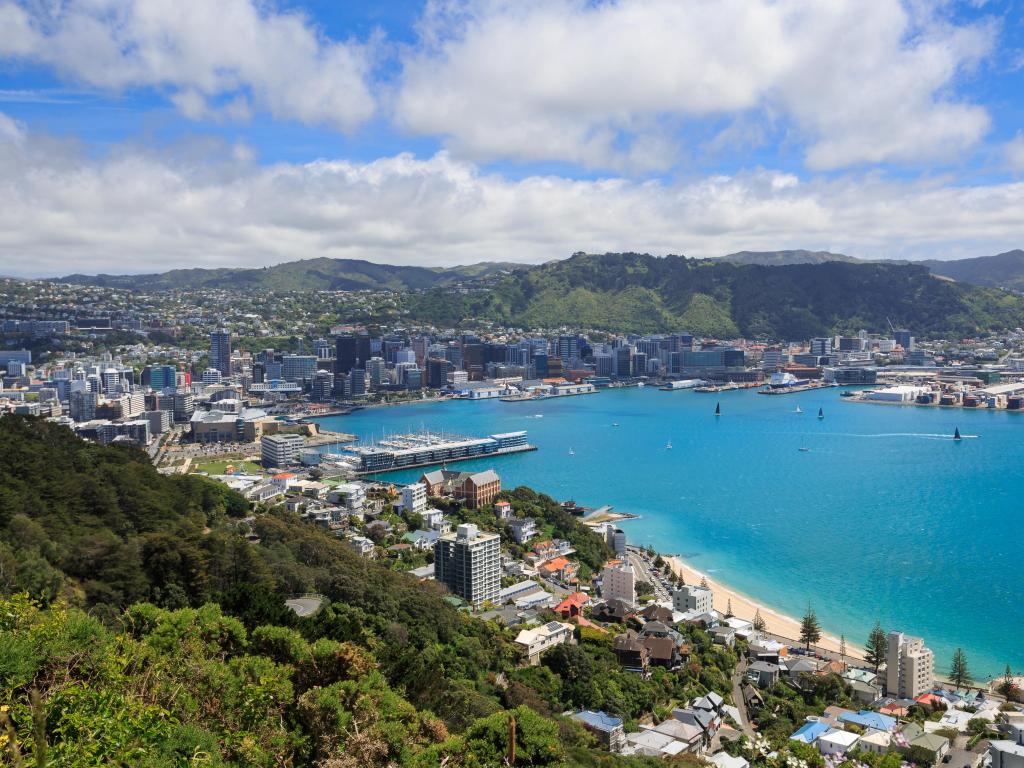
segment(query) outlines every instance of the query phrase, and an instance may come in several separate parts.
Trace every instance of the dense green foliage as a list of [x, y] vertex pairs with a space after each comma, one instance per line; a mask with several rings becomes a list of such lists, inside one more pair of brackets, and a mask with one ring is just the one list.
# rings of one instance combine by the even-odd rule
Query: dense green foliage
[[[18, 749], [30, 765], [44, 744], [51, 766], [388, 766], [484, 768], [507, 750], [509, 718], [517, 720], [517, 765], [622, 767], [654, 764], [600, 753], [582, 727], [558, 714], [562, 701], [582, 701], [579, 676], [530, 680], [512, 644], [513, 633], [461, 613], [446, 603], [442, 589], [357, 556], [345, 543], [290, 514], [273, 510], [242, 519], [249, 509], [238, 496], [200, 478], [160, 476], [136, 449], [90, 445], [63, 428], [35, 418], [0, 417], [0, 595], [0, 645], [0, 696]], [[663, 683], [639, 681], [610, 666], [606, 639], [581, 652], [592, 661], [586, 690], [600, 689], [605, 703], [633, 715], [673, 694]], [[285, 595], [315, 591], [325, 598], [313, 617], [299, 618], [284, 606]], [[671, 685], [723, 685], [723, 671], [696, 673]], [[16, 762], [12, 743], [0, 744], [4, 761]]]
[[643, 254], [576, 255], [571, 258], [492, 279], [488, 289], [456, 294], [438, 289], [407, 297], [412, 317], [451, 323], [460, 319], [484, 318], [527, 327], [558, 327], [566, 325], [615, 331], [653, 332], [686, 329], [699, 335], [803, 339], [837, 332], [886, 331], [889, 323], [913, 329], [918, 337], [961, 337], [1019, 326], [1024, 318], [1024, 299], [1016, 295], [934, 278], [925, 267], [911, 264], [830, 262], [784, 266], [739, 265], [719, 260], [697, 260], [676, 256], [659, 258]]
[[261, 268], [180, 269], [158, 274], [132, 275], [71, 275], [61, 278], [57, 282], [149, 291], [209, 288], [234, 290], [287, 291], [414, 290], [443, 286], [487, 276], [511, 268], [516, 265], [500, 263], [485, 263], [444, 268], [390, 265], [350, 259], [313, 258]]

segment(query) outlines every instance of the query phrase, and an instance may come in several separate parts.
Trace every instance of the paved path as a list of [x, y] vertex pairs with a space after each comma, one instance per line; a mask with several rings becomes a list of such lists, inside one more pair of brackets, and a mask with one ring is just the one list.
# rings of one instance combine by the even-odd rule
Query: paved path
[[749, 722], [745, 704], [742, 694], [742, 683], [744, 679], [747, 663], [746, 659], [741, 659], [738, 664], [732, 677], [732, 693], [733, 703], [740, 715], [740, 724], [741, 730], [749, 739], [753, 739], [754, 735], [754, 731]]

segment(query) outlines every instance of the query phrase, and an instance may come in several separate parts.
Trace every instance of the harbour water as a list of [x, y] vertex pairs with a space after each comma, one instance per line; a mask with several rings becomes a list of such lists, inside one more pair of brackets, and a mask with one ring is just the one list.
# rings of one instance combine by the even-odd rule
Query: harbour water
[[[877, 406], [844, 402], [835, 388], [767, 398], [749, 390], [710, 394], [660, 391], [652, 387], [525, 403], [458, 401], [372, 409], [322, 420], [325, 428], [354, 433], [365, 439], [425, 427], [475, 436], [524, 429], [539, 451], [457, 464], [457, 468], [495, 467], [505, 487], [526, 484], [555, 497], [641, 515], [623, 524], [630, 541], [679, 555], [714, 578], [774, 608], [799, 617], [811, 601], [827, 631], [861, 645], [877, 618], [885, 627], [923, 636], [936, 653], [938, 670], [947, 670], [954, 648], [963, 646], [978, 682], [1001, 674], [1008, 663], [1019, 671], [1024, 664], [1024, 413]], [[395, 482], [415, 481], [422, 471], [388, 473]], [[951, 440], [957, 426], [966, 439]], [[723, 415], [713, 416], [718, 401]]]

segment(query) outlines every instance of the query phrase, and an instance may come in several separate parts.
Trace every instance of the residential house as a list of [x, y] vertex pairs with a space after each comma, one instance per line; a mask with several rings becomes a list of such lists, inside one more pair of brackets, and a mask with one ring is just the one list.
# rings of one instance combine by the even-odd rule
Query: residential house
[[747, 668], [745, 678], [760, 688], [767, 689], [772, 687], [778, 682], [780, 669], [779, 665], [760, 660], [752, 662]]
[[880, 731], [891, 732], [896, 729], [898, 722], [896, 718], [883, 714], [869, 710], [861, 710], [857, 712], [845, 712], [839, 715], [838, 719], [843, 725], [852, 724], [864, 729], [871, 729]]
[[633, 754], [661, 758], [671, 758], [686, 751], [686, 745], [670, 736], [652, 729], [647, 729], [638, 732], [626, 734], [627, 741], [632, 750]]
[[871, 730], [862, 735], [857, 745], [857, 748], [864, 751], [882, 755], [886, 754], [892, 749], [893, 739], [892, 732], [884, 731]]
[[601, 746], [610, 752], [619, 753], [623, 751], [627, 744], [623, 720], [603, 712], [586, 710], [575, 713], [572, 718], [583, 725], [589, 732], [596, 736]]
[[523, 545], [538, 534], [538, 529], [534, 518], [517, 518], [508, 522], [513, 538], [517, 544]]
[[576, 618], [582, 615], [583, 608], [587, 606], [591, 601], [589, 595], [583, 592], [578, 591], [570, 594], [563, 599], [553, 610], [564, 619], [571, 619]]
[[578, 564], [563, 557], [557, 557], [538, 566], [538, 573], [545, 578], [554, 579], [564, 584], [568, 584], [575, 580], [578, 572]]
[[792, 740], [802, 742], [809, 745], [814, 744], [819, 738], [830, 730], [828, 725], [815, 719], [808, 719], [800, 728], [789, 737]]
[[928, 733], [926, 732], [909, 741], [907, 753], [911, 755], [919, 754], [927, 757], [932, 763], [936, 763], [942, 759], [950, 750], [950, 742], [947, 738], [936, 733]]
[[502, 500], [494, 503], [494, 509], [495, 515], [498, 521], [506, 521], [511, 520], [513, 515], [511, 504], [507, 501]]
[[860, 738], [858, 734], [843, 730], [833, 729], [819, 736], [817, 740], [817, 746], [819, 751], [823, 756], [836, 755], [844, 755], [855, 748]]
[[571, 643], [573, 638], [573, 625], [557, 622], [550, 622], [539, 627], [523, 630], [519, 634], [515, 640], [528, 664], [537, 665], [543, 652], [553, 647], [567, 642]]
[[346, 541], [359, 555], [372, 558], [375, 546], [373, 541], [363, 536], [355, 535], [347, 538]]
[[723, 751], [710, 756], [707, 760], [719, 768], [750, 768], [749, 762], [744, 758], [740, 756], [732, 756]]
[[440, 536], [439, 532], [435, 530], [417, 530], [405, 534], [402, 538], [418, 550], [433, 550], [435, 543]]
[[628, 670], [632, 671], [643, 672], [647, 670], [650, 659], [650, 652], [641, 635], [631, 629], [614, 637], [613, 641], [613, 650], [619, 663]]
[[623, 623], [635, 615], [636, 610], [632, 605], [617, 599], [609, 599], [597, 605], [594, 609], [592, 614], [593, 618], [599, 621], [611, 623]]
[[686, 746], [684, 751], [694, 753], [699, 752], [702, 746], [704, 733], [700, 728], [673, 718], [669, 718], [663, 721], [651, 730], [670, 737]]
[[715, 644], [725, 646], [731, 648], [735, 646], [736, 630], [728, 626], [712, 627], [709, 631]]
[[1024, 746], [1009, 740], [994, 740], [989, 743], [988, 755], [991, 761], [990, 768], [1024, 768]]

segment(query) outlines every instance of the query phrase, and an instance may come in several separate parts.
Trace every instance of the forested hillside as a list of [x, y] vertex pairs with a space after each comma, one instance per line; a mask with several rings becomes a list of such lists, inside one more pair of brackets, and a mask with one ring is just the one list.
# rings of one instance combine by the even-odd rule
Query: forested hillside
[[[360, 557], [335, 537], [282, 511], [262, 512], [250, 519], [243, 499], [200, 477], [162, 477], [136, 449], [88, 445], [61, 426], [25, 417], [0, 417], [0, 596], [0, 654], [0, 698], [10, 708], [0, 715], [0, 751], [6, 764], [35, 765], [41, 750], [48, 750], [48, 766], [393, 766], [489, 767], [500, 763], [508, 744], [509, 718], [516, 717], [518, 766], [637, 766], [657, 763], [601, 753], [583, 728], [559, 713], [575, 707], [599, 707], [632, 719], [710, 689], [727, 692], [733, 653], [714, 647], [703, 631], [692, 631], [696, 654], [679, 675], [659, 670], [648, 680], [622, 670], [614, 659], [610, 635], [586, 630], [578, 646], [564, 646], [546, 655], [542, 667], [522, 667], [512, 643], [514, 632], [466, 615], [446, 603], [440, 588]], [[325, 595], [326, 603], [312, 618], [297, 619], [282, 603], [287, 594], [312, 591]], [[557, 507], [553, 500], [523, 488], [510, 496], [516, 508]]]
[[77, 274], [55, 279], [59, 282], [146, 291], [185, 290], [206, 288], [255, 291], [370, 290], [413, 290], [449, 285], [511, 269], [514, 265], [499, 263], [484, 263], [443, 268], [383, 264], [354, 259], [313, 258], [261, 268], [180, 269], [156, 274], [128, 275], [89, 275]]
[[570, 326], [622, 332], [652, 332], [684, 329], [703, 336], [798, 339], [863, 329], [880, 333], [893, 325], [912, 328], [919, 337], [962, 337], [994, 330], [1012, 329], [1024, 323], [1024, 299], [1018, 295], [934, 278], [924, 266], [899, 264], [830, 262], [781, 266], [740, 265], [718, 260], [698, 260], [677, 256], [659, 257], [630, 253], [583, 254], [491, 280], [488, 289], [456, 294], [438, 289], [409, 297], [412, 316], [449, 325], [468, 318], [484, 318], [532, 328]]

